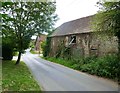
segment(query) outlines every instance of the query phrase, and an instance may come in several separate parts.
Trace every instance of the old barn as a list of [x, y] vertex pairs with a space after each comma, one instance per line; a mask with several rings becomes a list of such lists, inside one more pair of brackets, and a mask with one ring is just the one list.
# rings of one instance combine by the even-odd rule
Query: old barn
[[50, 55], [51, 56], [55, 56], [57, 53], [59, 49], [60, 52], [60, 46], [62, 46], [62, 43], [66, 48], [68, 47], [70, 48], [72, 52], [71, 53], [74, 57], [78, 57], [83, 56], [87, 57], [88, 56], [100, 56], [106, 54], [112, 53], [116, 53], [118, 51], [117, 38], [115, 37], [108, 38], [106, 37], [104, 38], [100, 36], [100, 38], [96, 32], [93, 32], [92, 28], [91, 27], [91, 23], [93, 16], [88, 16], [86, 17], [85, 17], [71, 21], [64, 23], [55, 30], [57, 31], [54, 31], [50, 37], [51, 38]]

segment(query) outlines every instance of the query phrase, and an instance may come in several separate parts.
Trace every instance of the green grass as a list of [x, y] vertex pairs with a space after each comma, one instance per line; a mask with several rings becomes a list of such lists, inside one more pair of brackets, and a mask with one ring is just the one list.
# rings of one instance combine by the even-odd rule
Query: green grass
[[2, 91], [41, 91], [40, 88], [37, 83], [33, 78], [33, 77], [26, 66], [23, 62], [19, 62], [21, 63], [18, 65], [14, 65], [15, 63], [15, 61], [3, 61], [2, 64], [2, 83], [3, 81], [2, 86]]
[[31, 49], [30, 52], [33, 54], [38, 54], [40, 53]]
[[50, 61], [51, 62], [57, 63], [65, 66], [76, 70], [80, 70], [80, 62], [75, 61], [71, 60], [68, 60], [60, 58], [48, 57], [46, 58], [42, 57], [45, 59]]
[[13, 56], [18, 56], [19, 52], [13, 52]]

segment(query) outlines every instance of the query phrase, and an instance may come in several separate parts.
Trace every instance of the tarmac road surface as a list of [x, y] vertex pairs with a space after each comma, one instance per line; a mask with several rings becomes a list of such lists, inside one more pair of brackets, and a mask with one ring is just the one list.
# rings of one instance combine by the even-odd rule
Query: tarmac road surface
[[79, 71], [73, 70], [64, 66], [54, 63], [47, 61], [43, 59], [42, 59], [37, 55], [31, 54], [27, 49], [26, 54], [23, 55], [23, 60], [26, 64], [37, 81], [40, 86], [41, 86], [42, 90], [47, 91], [118, 91], [118, 85], [117, 83], [106, 79], [100, 78], [96, 76], [89, 75]]

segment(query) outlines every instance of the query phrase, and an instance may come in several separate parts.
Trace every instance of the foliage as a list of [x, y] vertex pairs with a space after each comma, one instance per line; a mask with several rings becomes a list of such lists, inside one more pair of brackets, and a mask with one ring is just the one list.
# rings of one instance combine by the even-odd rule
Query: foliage
[[3, 44], [2, 47], [2, 54], [3, 60], [12, 60], [13, 56], [13, 48], [8, 44]]
[[18, 56], [18, 52], [14, 51], [13, 54], [13, 56]]
[[61, 52], [61, 54], [62, 58], [70, 60], [71, 58], [72, 60], [71, 49], [70, 47], [64, 47]]
[[33, 54], [38, 54], [40, 53], [32, 49], [29, 51]]
[[41, 49], [43, 50], [46, 44], [46, 41], [42, 41], [44, 42], [41, 42]]
[[46, 43], [43, 48], [43, 56], [45, 57], [49, 56], [50, 50], [51, 43], [50, 45], [51, 41], [51, 39], [52, 38], [48, 37], [47, 36]]
[[14, 40], [11, 34], [9, 34], [9, 36], [4, 37], [3, 35], [2, 40], [2, 54], [3, 60], [12, 60], [13, 54], [14, 51], [15, 53], [14, 48], [16, 47], [14, 41]]
[[35, 41], [31, 40], [30, 45], [29, 43], [29, 47], [33, 49], [34, 47], [35, 49]]
[[2, 76], [2, 83], [3, 81], [2, 86], [2, 90], [5, 91], [39, 91], [39, 92], [41, 91], [40, 88], [36, 82], [33, 78], [33, 77], [28, 70], [28, 69], [24, 63], [22, 61], [21, 64], [19, 66], [15, 66], [12, 64], [15, 64], [15, 61], [3, 61], [2, 66], [2, 73], [3, 71]]
[[64, 65], [68, 67], [71, 67], [73, 63], [73, 61], [70, 61], [69, 59], [69, 61], [62, 58], [59, 58], [49, 57], [44, 58], [50, 61], [58, 63]]
[[97, 58], [93, 57], [81, 58], [77, 60], [73, 59], [75, 60], [68, 60], [61, 58], [49, 58], [51, 57], [46, 58], [47, 60], [61, 64], [71, 68], [85, 72], [96, 75], [103, 77], [105, 77], [117, 80], [118, 79], [120, 78], [119, 76], [120, 76], [119, 74], [120, 68], [119, 69], [120, 65], [120, 61], [117, 55], [108, 55], [101, 57]]
[[56, 55], [55, 56], [56, 58], [63, 57], [63, 53], [64, 55], [63, 50], [64, 48], [65, 50], [64, 41], [62, 41], [60, 42], [59, 43], [57, 47]]
[[2, 2], [1, 12], [3, 24], [2, 22], [2, 30], [3, 34], [2, 36], [6, 38], [11, 34], [14, 39], [15, 46], [17, 50], [18, 51], [19, 51], [18, 59], [16, 63], [17, 64], [19, 63], [21, 55], [22, 52], [29, 47], [29, 45], [32, 35], [34, 35], [36, 33], [50, 32], [53, 27], [54, 24], [57, 19], [56, 18], [57, 16], [55, 14], [55, 3], [53, 2]]
[[57, 47], [57, 49], [55, 57], [58, 58], [60, 57], [64, 59], [71, 59], [72, 58], [71, 54], [71, 50], [70, 47], [66, 47], [64, 44], [64, 41], [61, 41]]
[[[16, 39], [14, 33], [13, 35], [11, 29], [8, 29], [10, 28], [6, 25], [5, 24], [5, 28], [3, 24], [2, 29], [2, 54], [3, 60], [12, 60], [14, 49], [16, 47], [15, 40]], [[4, 21], [8, 19], [8, 16], [6, 15], [2, 15], [2, 20]]]
[[94, 20], [93, 24], [93, 28], [96, 32], [97, 31], [101, 32], [105, 34], [105, 33], [110, 36], [112, 35], [117, 36], [118, 40], [118, 45], [119, 53], [120, 55], [120, 27], [119, 23], [120, 25], [120, 19], [119, 21], [120, 15], [120, 1], [116, 2], [104, 2], [103, 0], [99, 2], [98, 3], [99, 8], [100, 6], [100, 11], [96, 14], [94, 19], [92, 20]]
[[[65, 47], [64, 42], [65, 41], [61, 41], [61, 43], [60, 41], [57, 47], [57, 50], [55, 56], [57, 58], [61, 57], [62, 58], [67, 59], [71, 59], [71, 51], [70, 47]], [[43, 51], [43, 56], [45, 57], [49, 56], [50, 50], [51, 41], [51, 37], [47, 37], [46, 44], [44, 41], [42, 45]]]
[[91, 63], [85, 64], [81, 66], [81, 71], [87, 72], [91, 74], [95, 74], [99, 76], [110, 77], [108, 78], [116, 79], [120, 78], [119, 76], [118, 78], [119, 74], [118, 76], [120, 70], [119, 66], [120, 68], [120, 63], [117, 56], [113, 55], [109, 55], [104, 57], [103, 57], [96, 59], [98, 60], [93, 60]]

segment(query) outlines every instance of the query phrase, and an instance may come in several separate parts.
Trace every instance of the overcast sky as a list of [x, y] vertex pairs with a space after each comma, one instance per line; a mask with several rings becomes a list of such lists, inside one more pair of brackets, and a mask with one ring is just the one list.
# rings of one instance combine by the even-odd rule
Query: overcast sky
[[57, 13], [59, 18], [60, 18], [57, 22], [55, 26], [56, 27], [60, 26], [62, 23], [72, 20], [87, 16], [92, 15], [96, 13], [97, 13], [98, 9], [97, 5], [96, 7], [96, 2], [99, 0], [56, 0], [56, 9], [57, 7], [56, 12]]
[[[56, 9], [57, 7], [56, 12], [56, 14], [58, 14], [59, 19], [56, 24], [55, 27], [57, 27], [64, 23], [65, 22], [77, 19], [83, 17], [95, 14], [96, 12], [97, 14], [98, 8], [97, 6], [96, 8], [96, 2], [99, 0], [56, 0]], [[37, 37], [35, 36], [31, 37], [35, 39]]]

